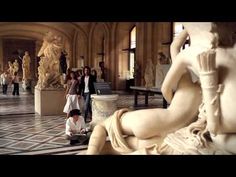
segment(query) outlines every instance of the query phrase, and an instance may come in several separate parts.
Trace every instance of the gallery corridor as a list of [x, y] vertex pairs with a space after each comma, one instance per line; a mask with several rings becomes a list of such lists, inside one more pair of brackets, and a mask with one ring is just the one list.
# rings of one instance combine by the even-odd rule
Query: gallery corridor
[[[47, 150], [56, 151], [60, 148], [70, 148], [69, 141], [64, 139], [65, 123], [65, 115], [57, 116], [41, 116], [34, 113], [34, 94], [25, 94], [21, 92], [19, 97], [17, 96], [13, 96], [9, 93], [8, 95], [4, 95], [0, 94], [0, 154], [16, 154], [24, 152], [32, 152], [40, 150]], [[119, 109], [120, 108], [128, 107], [132, 109], [134, 102], [133, 95], [120, 94], [117, 104]], [[149, 96], [149, 107], [162, 107], [162, 100], [161, 96]], [[140, 96], [139, 99], [140, 104], [144, 104], [144, 96]], [[83, 146], [82, 149], [87, 148]]]

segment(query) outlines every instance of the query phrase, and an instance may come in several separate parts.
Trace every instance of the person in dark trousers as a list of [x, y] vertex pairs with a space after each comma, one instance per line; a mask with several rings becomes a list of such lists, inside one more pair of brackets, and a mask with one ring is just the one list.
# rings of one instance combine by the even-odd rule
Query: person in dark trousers
[[92, 75], [91, 76], [91, 71], [90, 67], [86, 66], [83, 69], [83, 76], [81, 77], [81, 81], [79, 89], [79, 94], [83, 96], [84, 98], [85, 103], [84, 108], [85, 113], [84, 116], [85, 122], [87, 122], [88, 115], [92, 116], [91, 101], [91, 94], [95, 94], [94, 82], [96, 82], [96, 78]]
[[19, 97], [19, 77], [17, 72], [15, 72], [13, 77], [12, 79], [12, 83], [14, 86], [12, 95], [13, 94], [14, 95], [18, 95]]
[[9, 81], [10, 80], [9, 75], [7, 71], [5, 71], [5, 72], [1, 74], [1, 85], [2, 83], [3, 94], [7, 94], [7, 90]]

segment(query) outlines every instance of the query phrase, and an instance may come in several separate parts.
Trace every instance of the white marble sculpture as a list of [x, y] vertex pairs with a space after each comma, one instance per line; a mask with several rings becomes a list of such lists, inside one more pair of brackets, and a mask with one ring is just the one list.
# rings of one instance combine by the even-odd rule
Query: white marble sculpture
[[[198, 110], [198, 106], [200, 105], [201, 101], [200, 87], [196, 84], [192, 84], [190, 76], [188, 73], [182, 77], [177, 90], [175, 94], [171, 104], [168, 109], [150, 109], [128, 112], [126, 110], [122, 110], [116, 113], [108, 119], [99, 125], [94, 128], [93, 133], [90, 140], [88, 149], [87, 154], [100, 154], [104, 153], [119, 154], [124, 154], [129, 153], [136, 150], [144, 148], [155, 143], [159, 143], [160, 144], [167, 133], [172, 132], [187, 125], [194, 120]], [[175, 61], [176, 56], [179, 52], [182, 45], [185, 41], [187, 37], [186, 33], [182, 33], [173, 43], [171, 47], [173, 55], [172, 56], [172, 60]], [[111, 141], [111, 144], [107, 143], [105, 145], [106, 136], [107, 132]], [[120, 137], [122, 137], [121, 133], [125, 135], [130, 135], [124, 140]], [[121, 142], [124, 149], [120, 148], [117, 142]], [[132, 150], [128, 150], [131, 148], [124, 148], [128, 146], [132, 147]], [[120, 116], [122, 116], [121, 122], [119, 122]], [[121, 114], [125, 111], [124, 115]], [[178, 106], [180, 105], [186, 105], [184, 106]], [[115, 133], [112, 133], [114, 129]]]
[[[236, 84], [236, 72], [235, 68], [236, 60], [235, 51], [236, 53], [235, 36], [236, 23], [208, 23], [184, 23], [185, 30], [179, 36], [172, 44], [171, 49], [171, 54], [173, 63], [163, 83], [162, 90], [164, 96], [171, 105], [166, 109], [152, 109], [133, 111], [129, 111], [125, 109], [116, 111], [110, 118], [95, 127], [89, 143], [87, 154], [100, 154], [104, 153], [113, 154], [236, 154], [236, 110], [234, 105]], [[180, 49], [189, 34], [191, 42], [190, 47], [180, 52]], [[193, 78], [189, 72], [191, 72], [199, 78], [195, 83], [192, 82]], [[111, 142], [105, 142], [107, 133]]]
[[16, 59], [13, 63], [13, 71], [14, 73], [19, 71], [19, 64], [17, 60]]
[[152, 60], [153, 59], [148, 59], [147, 62], [145, 69], [144, 77], [145, 81], [145, 87], [149, 88], [154, 87], [154, 66]]
[[12, 62], [10, 61], [8, 61], [8, 67], [9, 65], [8, 71], [11, 77], [12, 76], [14, 75], [14, 67]]
[[161, 64], [160, 65], [160, 60], [158, 59], [157, 61], [156, 68], [155, 83], [155, 87], [160, 88], [164, 80], [165, 74], [164, 76], [164, 71]]
[[22, 66], [23, 76], [22, 80], [24, 81], [28, 81], [26, 80], [31, 79], [30, 66], [31, 61], [28, 51], [25, 51], [25, 55], [23, 57], [22, 62]]
[[39, 77], [38, 78], [38, 82], [36, 88], [43, 89], [50, 88], [55, 89], [59, 88], [63, 88], [62, 80], [60, 72], [60, 63], [59, 59], [63, 48], [62, 38], [59, 36], [54, 35], [52, 32], [48, 32], [45, 36], [44, 39], [43, 44], [37, 56], [41, 58], [40, 59], [38, 70]]

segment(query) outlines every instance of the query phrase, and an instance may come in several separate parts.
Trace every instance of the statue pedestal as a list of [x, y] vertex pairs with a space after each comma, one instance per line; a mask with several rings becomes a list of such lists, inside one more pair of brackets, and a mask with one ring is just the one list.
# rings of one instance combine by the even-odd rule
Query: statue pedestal
[[35, 88], [34, 95], [35, 93], [35, 112], [39, 114], [40, 115], [61, 115], [66, 114], [62, 112], [65, 105], [66, 101], [66, 100], [64, 96], [65, 94], [65, 90], [63, 89], [43, 89]]
[[92, 103], [92, 121], [90, 124], [92, 128], [100, 122], [104, 120], [114, 113], [117, 109], [117, 104], [118, 96], [117, 94], [111, 95], [99, 95], [93, 94], [91, 95]]

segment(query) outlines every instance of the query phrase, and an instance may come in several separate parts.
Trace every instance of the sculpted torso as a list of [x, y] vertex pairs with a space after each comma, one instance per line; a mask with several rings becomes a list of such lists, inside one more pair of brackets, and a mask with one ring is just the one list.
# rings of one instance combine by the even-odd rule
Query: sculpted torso
[[[173, 74], [169, 73], [169, 79], [175, 82], [169, 83], [164, 87], [174, 88], [178, 82], [179, 78], [183, 72], [184, 68], [188, 68], [194, 72], [198, 77], [200, 76], [199, 69], [199, 64], [197, 58], [198, 55], [210, 49], [214, 49], [216, 54], [215, 61], [218, 74], [218, 83], [222, 84], [223, 88], [220, 94], [219, 98], [219, 105], [220, 113], [218, 125], [217, 129], [216, 134], [210, 131], [213, 142], [218, 146], [223, 148], [223, 149], [236, 154], [236, 148], [235, 150], [236, 142], [236, 123], [236, 112], [234, 104], [236, 97], [235, 91], [236, 87], [236, 72], [235, 67], [236, 61], [236, 57], [235, 53], [236, 49], [235, 45], [235, 41], [226, 41], [222, 46], [222, 41], [226, 38], [232, 39], [233, 31], [225, 29], [221, 26], [221, 31], [228, 31], [224, 34], [218, 33], [219, 37], [215, 39], [219, 40], [219, 44], [214, 42], [214, 34], [210, 34], [205, 31], [205, 34], [201, 33], [197, 34], [198, 33], [193, 34], [191, 47], [183, 51], [179, 56], [179, 63], [174, 63]], [[170, 90], [166, 94], [170, 101], [172, 96]], [[202, 36], [205, 36], [207, 40], [200, 40], [205, 38]], [[212, 122], [210, 119], [208, 122]], [[211, 41], [212, 43], [208, 42]], [[188, 25], [185, 26], [188, 27]]]
[[[236, 97], [235, 91], [236, 87], [236, 72], [235, 68], [236, 62], [236, 56], [233, 55], [235, 55], [236, 47], [229, 49], [218, 48], [214, 51], [216, 51], [216, 67], [218, 71], [219, 81], [220, 84], [223, 84], [223, 90], [220, 96], [221, 118], [221, 124], [219, 132], [224, 133], [231, 133], [236, 132], [236, 110], [234, 104]], [[195, 74], [199, 77], [197, 57], [198, 54], [206, 50], [206, 48], [196, 47], [191, 47], [187, 49], [181, 54], [181, 58], [183, 59], [183, 63], [185, 63], [187, 67], [194, 71]]]

